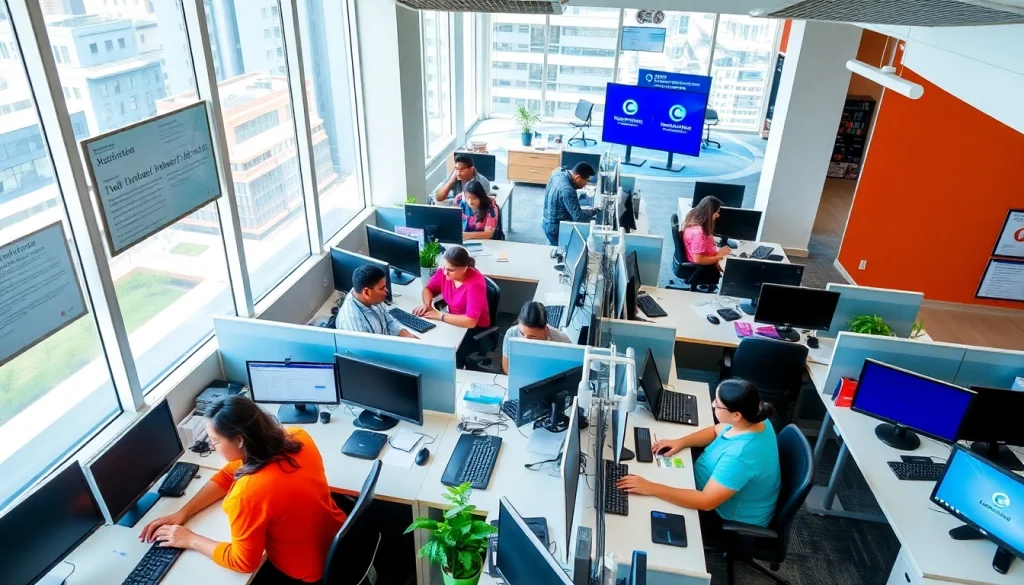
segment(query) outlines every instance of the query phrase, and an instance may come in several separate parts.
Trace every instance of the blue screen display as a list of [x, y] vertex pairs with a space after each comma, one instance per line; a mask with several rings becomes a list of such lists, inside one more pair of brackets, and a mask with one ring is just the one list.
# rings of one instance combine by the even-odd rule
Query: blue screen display
[[710, 94], [712, 78], [708, 76], [640, 69], [638, 73], [638, 85], [642, 86]]
[[867, 361], [862, 372], [852, 404], [852, 408], [899, 424], [949, 442], [955, 442], [961, 424], [974, 396], [973, 392], [871, 361]]
[[603, 131], [603, 140], [607, 142], [699, 157], [704, 118], [708, 96], [703, 94], [648, 87], [608, 83], [607, 87]]
[[958, 448], [951, 455], [948, 469], [932, 495], [932, 500], [1006, 544], [1018, 556], [1024, 555], [1024, 479], [1011, 477], [984, 460]]

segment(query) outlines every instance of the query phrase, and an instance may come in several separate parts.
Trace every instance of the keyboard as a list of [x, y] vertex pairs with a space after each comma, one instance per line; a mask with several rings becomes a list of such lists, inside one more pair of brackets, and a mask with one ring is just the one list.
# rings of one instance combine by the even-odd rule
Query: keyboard
[[501, 411], [513, 421], [517, 419], [519, 407], [519, 399], [511, 399], [503, 402], [501, 406]]
[[659, 401], [657, 419], [663, 421], [689, 425], [694, 426], [698, 425], [698, 413], [696, 396], [688, 394], [663, 390]]
[[628, 515], [628, 496], [627, 492], [620, 490], [617, 486], [618, 481], [629, 473], [627, 464], [616, 464], [611, 460], [604, 460], [604, 513], [624, 516]]
[[155, 585], [161, 581], [174, 562], [182, 552], [182, 549], [161, 546], [157, 543], [152, 545], [129, 575], [122, 583], [122, 585]]
[[651, 296], [646, 294], [639, 294], [636, 298], [637, 307], [648, 317], [654, 318], [657, 317], [664, 317], [668, 315]]
[[448, 463], [441, 480], [444, 485], [455, 486], [468, 482], [476, 489], [486, 489], [488, 484], [503, 440], [497, 436], [463, 434], [459, 439], [454, 452]]
[[887, 463], [899, 480], [924, 481], [938, 481], [946, 465], [935, 463], [918, 463], [892, 462]]
[[717, 312], [725, 321], [729, 322], [737, 320], [741, 318], [740, 314], [734, 310], [729, 308], [718, 309]]
[[404, 326], [418, 333], [424, 333], [436, 327], [436, 324], [424, 319], [418, 317], [396, 307], [389, 310], [389, 314]]
[[199, 471], [199, 466], [195, 464], [182, 462], [177, 462], [166, 476], [158, 489], [158, 493], [162, 496], [171, 497], [179, 497], [184, 495], [187, 486]]
[[756, 248], [750, 255], [750, 257], [755, 259], [764, 260], [768, 258], [772, 253], [774, 248], [771, 246], [761, 245]]
[[634, 427], [634, 439], [635, 453], [637, 461], [647, 463], [653, 462], [653, 458], [651, 436], [649, 428], [643, 427]]
[[555, 306], [545, 306], [546, 317], [547, 319], [547, 324], [553, 327], [557, 328], [560, 326], [565, 306], [557, 305]]

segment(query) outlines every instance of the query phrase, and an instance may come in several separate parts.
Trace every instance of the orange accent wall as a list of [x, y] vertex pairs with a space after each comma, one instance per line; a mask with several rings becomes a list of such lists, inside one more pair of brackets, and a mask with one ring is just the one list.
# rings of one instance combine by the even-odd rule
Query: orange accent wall
[[[925, 87], [924, 95], [916, 101], [887, 90], [877, 114], [872, 137], [860, 178], [838, 260], [858, 285], [921, 291], [931, 300], [1024, 309], [1023, 303], [980, 299], [974, 297], [1008, 210], [1024, 203], [1024, 182], [1020, 178], [1021, 155], [1024, 151], [1024, 135], [949, 94], [906, 67], [900, 75]], [[860, 260], [867, 260], [866, 270], [857, 270]]]
[[[877, 67], [888, 63], [888, 57], [893, 49], [893, 44], [898, 42], [893, 38], [864, 28], [856, 59]], [[848, 90], [848, 95], [869, 95], [875, 98], [876, 102], [881, 99], [882, 86], [862, 76], [854, 74], [851, 78]]]
[[785, 53], [787, 49], [791, 30], [792, 22], [791, 20], [784, 20], [780, 41], [780, 46], [779, 51]]

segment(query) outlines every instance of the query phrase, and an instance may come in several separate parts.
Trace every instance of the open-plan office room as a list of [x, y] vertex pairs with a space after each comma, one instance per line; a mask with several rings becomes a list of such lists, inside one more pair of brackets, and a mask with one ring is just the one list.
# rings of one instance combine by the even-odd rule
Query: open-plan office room
[[665, 0], [464, 1], [460, 0], [0, 0], [0, 584], [9, 585], [368, 583], [646, 584], [1019, 584], [1024, 578], [1024, 190], [1016, 173], [1024, 147], [1024, 10], [1018, 1], [921, 3]]

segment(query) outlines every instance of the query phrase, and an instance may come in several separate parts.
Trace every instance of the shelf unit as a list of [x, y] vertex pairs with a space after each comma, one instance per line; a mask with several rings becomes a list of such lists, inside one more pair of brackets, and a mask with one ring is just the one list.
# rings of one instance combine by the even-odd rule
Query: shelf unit
[[876, 106], [876, 100], [869, 96], [847, 96], [836, 138], [827, 176], [833, 178], [856, 179], [859, 175], [860, 167], [864, 153], [871, 122]]

